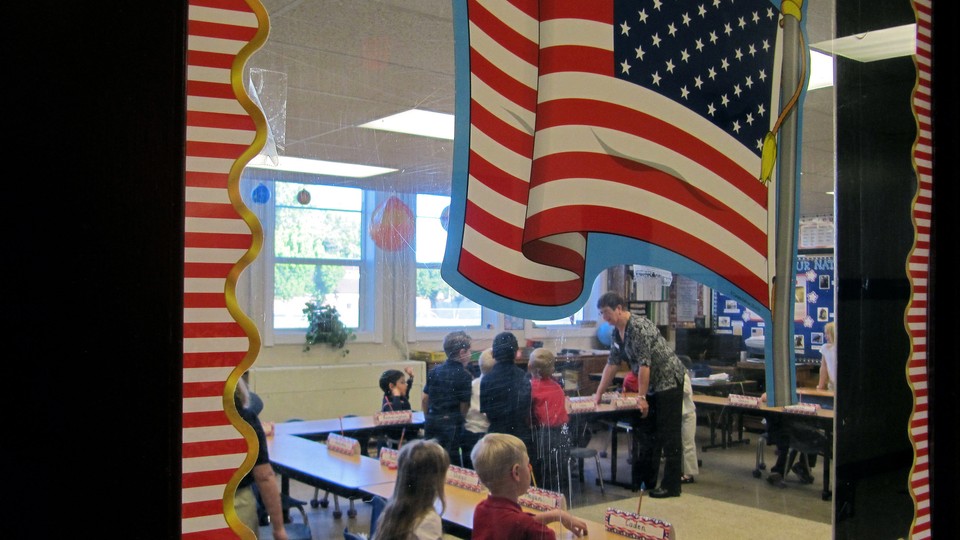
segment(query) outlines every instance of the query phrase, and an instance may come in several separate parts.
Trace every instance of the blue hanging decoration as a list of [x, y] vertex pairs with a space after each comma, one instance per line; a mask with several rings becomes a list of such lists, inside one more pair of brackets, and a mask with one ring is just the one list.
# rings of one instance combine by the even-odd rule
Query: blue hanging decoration
[[257, 187], [253, 189], [252, 194], [252, 198], [255, 203], [259, 204], [263, 204], [269, 201], [270, 197], [270, 193], [268, 188], [261, 182]]

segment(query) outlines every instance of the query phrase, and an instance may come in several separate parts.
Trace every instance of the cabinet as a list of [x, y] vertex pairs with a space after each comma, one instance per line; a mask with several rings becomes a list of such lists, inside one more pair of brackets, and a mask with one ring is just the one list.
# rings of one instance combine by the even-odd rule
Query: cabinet
[[[603, 371], [610, 354], [603, 352], [595, 353], [586, 352], [579, 354], [556, 355], [556, 370], [562, 377], [564, 387], [578, 389], [580, 395], [592, 395], [596, 390], [599, 382], [590, 380], [589, 374]], [[517, 359], [517, 365], [526, 370], [527, 366], [527, 359]], [[571, 389], [572, 394], [577, 393]]]

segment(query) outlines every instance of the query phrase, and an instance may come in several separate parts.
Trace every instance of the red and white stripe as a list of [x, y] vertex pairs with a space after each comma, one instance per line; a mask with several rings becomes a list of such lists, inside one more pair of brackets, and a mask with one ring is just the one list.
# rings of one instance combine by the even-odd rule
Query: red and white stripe
[[238, 202], [237, 184], [241, 167], [237, 159], [250, 148], [258, 131], [253, 119], [238, 100], [236, 81], [240, 81], [238, 55], [250, 46], [255, 37], [266, 32], [252, 7], [242, 0], [190, 0], [188, 16], [186, 123], [183, 386], [181, 534], [183, 538], [236, 538], [240, 535], [229, 526], [223, 509], [228, 485], [247, 456], [249, 444], [230, 421], [225, 410], [226, 381], [247, 356], [257, 335], [249, 336], [233, 314], [241, 314], [232, 292], [239, 271], [234, 271], [254, 243], [251, 228], [231, 201], [230, 191]]
[[541, 264], [530, 259], [522, 253], [532, 163], [537, 101], [539, 40], [539, 0], [468, 0], [470, 47], [470, 153], [464, 227], [458, 270], [466, 278], [480, 286], [509, 298], [535, 305], [555, 305], [569, 302], [580, 294], [583, 284], [582, 274], [585, 240], [582, 234], [558, 239], [568, 249], [562, 250], [571, 262], [566, 265]]
[[908, 258], [908, 273], [913, 290], [905, 317], [906, 328], [911, 340], [911, 351], [906, 374], [914, 396], [914, 405], [909, 424], [909, 432], [914, 448], [915, 457], [910, 476], [910, 490], [915, 503], [915, 515], [911, 533], [913, 538], [927, 538], [931, 536], [931, 527], [929, 441], [929, 407], [927, 349], [929, 259], [933, 188], [932, 165], [933, 158], [932, 111], [932, 0], [915, 0], [913, 4], [916, 12], [916, 62], [918, 78], [913, 97], [913, 108], [918, 126], [918, 134], [913, 155], [918, 181], [917, 191], [913, 206], [913, 217], [916, 234], [915, 244]]

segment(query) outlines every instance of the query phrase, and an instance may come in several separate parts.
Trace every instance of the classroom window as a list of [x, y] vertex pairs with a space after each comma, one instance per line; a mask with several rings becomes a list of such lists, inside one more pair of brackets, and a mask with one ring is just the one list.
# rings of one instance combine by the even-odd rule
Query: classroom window
[[[347, 326], [357, 331], [370, 330], [373, 324], [372, 307], [365, 304], [373, 296], [372, 255], [364, 256], [371, 248], [366, 243], [366, 218], [373, 210], [374, 194], [358, 188], [258, 179], [252, 174], [241, 183], [246, 203], [260, 219], [264, 241], [260, 254], [251, 272], [262, 274], [259, 290], [256, 279], [251, 279], [248, 308], [264, 335], [265, 344], [301, 342], [308, 324], [303, 309], [311, 301], [334, 306]], [[261, 186], [266, 189], [254, 200], [253, 192]]]
[[[360, 320], [360, 300], [362, 217], [362, 193], [361, 189], [327, 186], [306, 186], [278, 181], [276, 185], [276, 212], [274, 238], [274, 329], [301, 329], [307, 327], [307, 320], [303, 310], [305, 303], [313, 300], [336, 307], [344, 323], [351, 328], [358, 328]], [[308, 204], [303, 204], [298, 198], [304, 191], [310, 194]]]
[[574, 313], [562, 318], [551, 320], [525, 320], [525, 328], [529, 336], [535, 338], [564, 336], [579, 337], [593, 335], [601, 318], [595, 304], [601, 295], [607, 291], [607, 274], [604, 270], [596, 277], [591, 289], [590, 294], [582, 307]]
[[446, 245], [447, 235], [444, 220], [450, 204], [450, 197], [434, 195], [418, 194], [416, 198], [416, 230], [415, 253], [416, 264], [414, 312], [417, 330], [425, 330], [443, 328], [491, 328], [496, 319], [496, 313], [483, 307], [460, 294], [443, 280], [440, 269]]

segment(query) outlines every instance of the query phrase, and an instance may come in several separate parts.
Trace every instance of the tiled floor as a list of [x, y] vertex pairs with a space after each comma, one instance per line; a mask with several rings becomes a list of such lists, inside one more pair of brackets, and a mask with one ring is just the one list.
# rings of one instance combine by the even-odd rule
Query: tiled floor
[[[761, 478], [755, 478], [757, 433], [746, 433], [749, 444], [700, 451], [701, 469], [695, 483], [683, 485], [684, 494], [696, 495], [700, 505], [707, 504], [712, 500], [735, 505], [745, 522], [751, 521], [751, 511], [761, 515], [769, 511], [829, 525], [832, 519], [832, 502], [822, 500], [822, 459], [813, 471], [816, 481], [812, 484], [801, 484], [795, 474], [788, 475], [785, 487], [776, 487], [766, 482], [767, 470], [762, 471]], [[329, 507], [325, 508], [305, 505], [314, 540], [327, 539], [342, 539], [344, 527], [355, 533], [369, 531], [370, 505], [359, 500], [354, 503], [358, 515], [352, 519], [347, 516], [348, 501], [341, 500], [342, 518], [333, 518], [334, 506], [331, 496]], [[585, 468], [585, 483], [575, 483], [572, 500], [568, 501], [571, 512], [577, 516], [577, 509], [604, 503], [615, 505], [618, 500], [636, 498], [637, 494], [628, 489], [607, 483], [603, 495], [595, 482], [596, 475], [589, 463]], [[627, 437], [621, 436], [618, 442], [618, 480], [625, 481], [629, 474]], [[292, 480], [291, 495], [307, 502], [314, 497], [314, 489]], [[598, 432], [591, 438], [590, 447], [608, 451], [609, 439], [605, 432]], [[709, 442], [709, 428], [700, 425], [697, 433], [698, 449]], [[742, 532], [730, 531], [710, 538], [740, 538]], [[775, 461], [774, 449], [765, 448], [767, 468]], [[609, 478], [610, 462], [609, 456], [601, 460], [605, 476]], [[269, 526], [261, 528], [261, 539], [272, 538]], [[690, 508], [690, 512], [696, 512], [698, 508]], [[300, 517], [294, 512], [295, 520]]]

